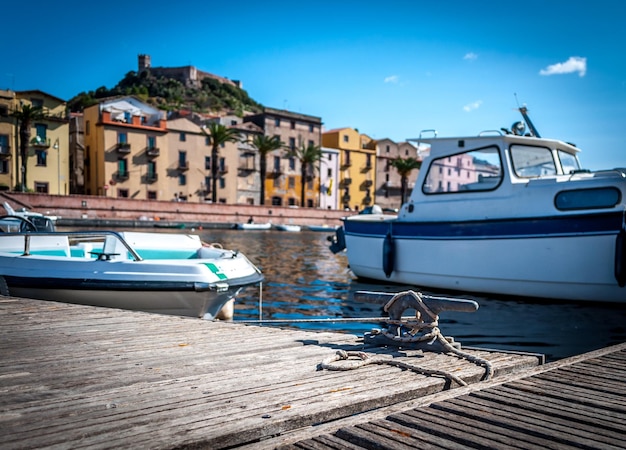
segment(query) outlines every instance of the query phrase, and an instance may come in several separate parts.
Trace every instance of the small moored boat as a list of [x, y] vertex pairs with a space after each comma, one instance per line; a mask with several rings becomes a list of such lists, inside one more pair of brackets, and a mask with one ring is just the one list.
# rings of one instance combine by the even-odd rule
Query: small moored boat
[[280, 231], [295, 232], [299, 232], [301, 231], [301, 227], [300, 225], [290, 224], [275, 224], [275, 229]]
[[382, 213], [350, 216], [344, 219], [330, 250], [336, 252], [346, 248], [350, 268], [358, 277], [447, 290], [529, 297], [589, 301], [626, 302], [626, 168], [592, 171], [582, 169], [578, 158], [579, 148], [559, 140], [541, 138], [529, 119], [524, 108], [520, 108], [525, 121], [514, 123], [512, 131], [487, 133], [471, 137], [414, 139], [419, 151], [426, 154], [416, 183], [409, 200], [396, 215]]
[[216, 317], [225, 304], [235, 298], [243, 288], [261, 283], [264, 276], [242, 253], [203, 243], [197, 235], [101, 231], [71, 232], [44, 232], [31, 233], [0, 233], [0, 294], [53, 301], [212, 319]]

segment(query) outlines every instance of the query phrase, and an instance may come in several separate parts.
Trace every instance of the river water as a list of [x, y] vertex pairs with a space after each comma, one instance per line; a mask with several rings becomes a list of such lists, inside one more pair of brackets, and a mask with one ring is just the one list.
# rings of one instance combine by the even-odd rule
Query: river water
[[[354, 293], [360, 290], [382, 291], [395, 293], [409, 289], [420, 290], [415, 287], [386, 284], [365, 284], [358, 281], [350, 271], [345, 253], [335, 255], [328, 249], [327, 232], [303, 231], [299, 233], [275, 231], [206, 230], [197, 232], [205, 242], [220, 242], [225, 248], [238, 249], [262, 270], [266, 279], [262, 289], [262, 305], [259, 309], [259, 290], [248, 288], [236, 301], [234, 320], [258, 320], [260, 312], [264, 320], [286, 320], [383, 317], [382, 304], [367, 303], [355, 300]], [[545, 354], [548, 361], [559, 359], [626, 341], [626, 304], [607, 304], [564, 302], [548, 300], [531, 300], [463, 295], [456, 293], [456, 297], [474, 300], [480, 305], [478, 311], [472, 313], [458, 312], [441, 312], [439, 323], [444, 336], [452, 336], [463, 345], [508, 350], [533, 352]], [[319, 323], [271, 323], [266, 326], [294, 327], [352, 333], [360, 336], [381, 325], [375, 322], [325, 322]], [[437, 291], [435, 295], [447, 295]]]
[[[183, 232], [199, 234], [203, 241], [222, 244], [224, 248], [240, 250], [261, 269], [266, 278], [261, 291], [261, 304], [258, 288], [247, 288], [236, 300], [234, 320], [286, 320], [282, 323], [265, 322], [264, 326], [290, 327], [351, 333], [361, 336], [373, 328], [381, 328], [379, 323], [364, 320], [355, 322], [331, 322], [327, 320], [317, 323], [302, 321], [308, 319], [374, 318], [383, 317], [382, 305], [355, 300], [354, 293], [361, 290], [379, 291], [395, 293], [409, 289], [420, 290], [415, 287], [386, 284], [367, 284], [359, 282], [350, 271], [345, 253], [334, 255], [328, 248], [327, 232], [295, 232], [210, 229], [212, 230], [163, 230], [159, 232]], [[626, 341], [626, 304], [582, 303], [472, 296], [455, 293], [454, 297], [475, 300], [480, 308], [474, 313], [456, 312], [441, 312], [438, 326], [444, 335], [453, 337], [463, 345], [494, 349], [542, 353], [549, 362]], [[448, 295], [442, 292], [421, 291], [428, 294]]]

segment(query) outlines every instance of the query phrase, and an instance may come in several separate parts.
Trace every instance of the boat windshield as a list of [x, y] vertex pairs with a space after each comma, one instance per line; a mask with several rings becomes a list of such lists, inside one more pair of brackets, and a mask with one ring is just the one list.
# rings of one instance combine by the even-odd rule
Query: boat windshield
[[545, 147], [522, 145], [515, 144], [510, 146], [510, 152], [514, 171], [518, 177], [527, 178], [555, 175], [557, 174], [557, 168], [550, 149]]
[[562, 150], [558, 150], [558, 155], [564, 174], [569, 174], [581, 169], [579, 162], [576, 156], [568, 152]]
[[436, 159], [430, 164], [422, 189], [425, 194], [448, 193], [491, 190], [496, 188], [500, 183], [502, 179], [501, 161], [497, 147], [493, 146], [469, 151]]

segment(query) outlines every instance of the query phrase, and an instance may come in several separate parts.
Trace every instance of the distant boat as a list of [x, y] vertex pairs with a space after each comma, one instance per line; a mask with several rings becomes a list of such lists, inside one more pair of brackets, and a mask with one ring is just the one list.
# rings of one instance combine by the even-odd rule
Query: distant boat
[[274, 226], [277, 230], [282, 231], [295, 232], [299, 232], [301, 231], [301, 227], [300, 225], [286, 224], [278, 224]]
[[338, 227], [339, 226], [334, 226], [324, 225], [318, 226], [311, 225], [307, 226], [308, 231], [321, 232], [326, 232], [326, 231], [330, 232], [335, 231]]
[[4, 202], [3, 205], [7, 213], [7, 215], [0, 217], [0, 229], [5, 232], [26, 231], [55, 231], [56, 216], [49, 216], [39, 213], [27, 210], [26, 208], [16, 211], [12, 208], [8, 202]]
[[236, 230], [237, 229], [246, 230], [268, 230], [272, 227], [270, 222], [262, 223], [256, 223], [252, 222], [254, 223], [239, 223], [235, 225]]

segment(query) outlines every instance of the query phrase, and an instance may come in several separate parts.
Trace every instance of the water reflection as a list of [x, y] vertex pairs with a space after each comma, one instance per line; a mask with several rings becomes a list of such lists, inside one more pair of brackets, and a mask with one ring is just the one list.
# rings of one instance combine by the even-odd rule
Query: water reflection
[[[263, 304], [260, 312], [258, 290], [249, 288], [236, 301], [235, 320], [257, 320], [261, 312], [264, 320], [288, 319], [292, 320], [342, 318], [374, 318], [383, 316], [382, 305], [356, 301], [353, 294], [360, 290], [398, 292], [412, 287], [381, 283], [371, 284], [358, 282], [348, 269], [345, 254], [334, 255], [328, 250], [327, 233], [305, 231], [297, 233], [270, 231], [214, 230], [194, 230], [207, 242], [218, 242], [227, 248], [240, 250], [263, 271], [266, 278], [262, 292]], [[443, 312], [440, 318], [440, 327], [443, 333], [454, 337], [465, 346], [469, 346], [543, 353], [550, 360], [558, 359], [626, 341], [626, 309], [624, 304], [601, 304], [492, 298], [463, 295], [459, 297], [477, 301], [480, 307], [475, 313]], [[366, 320], [354, 322], [292, 323], [270, 324], [275, 326], [337, 331], [360, 335], [380, 325]], [[181, 230], [163, 230], [163, 232], [181, 232]]]

